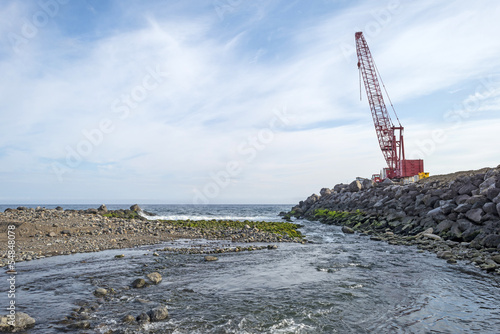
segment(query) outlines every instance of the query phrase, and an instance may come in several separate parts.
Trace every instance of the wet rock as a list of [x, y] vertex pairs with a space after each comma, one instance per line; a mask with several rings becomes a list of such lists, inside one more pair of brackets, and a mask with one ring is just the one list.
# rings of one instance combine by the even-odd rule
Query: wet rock
[[491, 259], [498, 264], [500, 264], [500, 254], [499, 254], [492, 256]]
[[142, 313], [138, 316], [136, 318], [137, 322], [141, 323], [145, 323], [150, 322], [150, 318], [148, 314], [144, 312]]
[[139, 207], [139, 205], [138, 204], [135, 204], [131, 206], [130, 209], [131, 211], [138, 212], [143, 210]]
[[130, 323], [135, 321], [136, 319], [131, 315], [127, 315], [122, 318], [122, 322], [126, 323]]
[[443, 239], [439, 236], [431, 233], [424, 233], [423, 236], [424, 237], [434, 240], [440, 241]]
[[147, 277], [154, 285], [158, 284], [162, 281], [162, 277], [161, 274], [157, 272], [154, 272], [149, 274], [148, 273]]
[[342, 232], [348, 234], [352, 234], [356, 232], [351, 228], [347, 226], [342, 226]]
[[146, 286], [146, 281], [144, 279], [140, 278], [137, 279], [132, 282], [132, 287], [135, 288], [142, 288]]
[[159, 306], [150, 310], [148, 313], [150, 320], [154, 322], [163, 320], [167, 318], [168, 316], [168, 310], [167, 306]]
[[15, 317], [14, 326], [10, 326], [13, 319], [9, 317], [11, 316], [4, 315], [0, 317], [0, 332], [7, 332], [5, 333], [14, 332], [19, 332], [24, 331], [30, 328], [34, 327], [35, 323], [36, 323], [35, 319], [31, 317], [27, 314], [22, 312], [16, 312]]
[[78, 321], [67, 326], [68, 328], [73, 329], [89, 329], [90, 327], [90, 323], [88, 320], [84, 320], [82, 321]]
[[94, 295], [98, 297], [101, 297], [107, 295], [108, 291], [106, 289], [102, 288], [98, 288], [94, 291]]
[[267, 249], [271, 250], [276, 249], [278, 249], [278, 246], [276, 245], [269, 245], [268, 244]]
[[446, 260], [450, 259], [454, 257], [452, 252], [450, 251], [440, 251], [442, 252], [438, 252], [437, 255], [438, 258], [446, 259]]
[[217, 261], [218, 259], [217, 257], [213, 256], [205, 256], [205, 261]]

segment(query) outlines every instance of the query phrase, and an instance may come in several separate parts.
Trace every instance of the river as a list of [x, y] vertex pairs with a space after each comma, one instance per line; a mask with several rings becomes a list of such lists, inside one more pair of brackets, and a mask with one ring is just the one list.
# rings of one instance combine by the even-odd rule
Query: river
[[[308, 244], [280, 243], [278, 249], [219, 254], [219, 261], [205, 263], [203, 255], [165, 252], [157, 250], [164, 247], [188, 247], [198, 245], [228, 245], [229, 241], [186, 240], [145, 247], [52, 257], [18, 264], [16, 303], [19, 311], [24, 311], [37, 320], [37, 326], [28, 333], [60, 333], [68, 330], [59, 321], [81, 306], [95, 308], [89, 313], [92, 329], [78, 330], [82, 333], [105, 333], [111, 329], [128, 333], [455, 333], [500, 333], [500, 277], [483, 272], [467, 263], [450, 264], [431, 253], [418, 251], [416, 247], [396, 246], [371, 240], [365, 236], [343, 234], [339, 227], [307, 221], [295, 221], [305, 226], [299, 230], [307, 236]], [[288, 209], [292, 206], [143, 206], [165, 218], [221, 218], [279, 220], [277, 213]], [[169, 319], [141, 326], [124, 324], [121, 319], [128, 314], [135, 316], [159, 304], [166, 304], [169, 309]], [[133, 280], [153, 271], [160, 272], [164, 279], [160, 284], [141, 289], [127, 289]], [[98, 287], [113, 288], [117, 293], [108, 300], [99, 299], [91, 293]], [[7, 305], [6, 283], [0, 286], [0, 305]], [[124, 254], [124, 258], [114, 258], [119, 254]]]

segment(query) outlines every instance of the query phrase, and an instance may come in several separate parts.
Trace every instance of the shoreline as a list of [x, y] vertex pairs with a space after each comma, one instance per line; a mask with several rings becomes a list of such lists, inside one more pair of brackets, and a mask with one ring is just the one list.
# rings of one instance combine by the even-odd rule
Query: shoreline
[[[14, 225], [15, 241], [15, 262], [29, 261], [52, 256], [101, 251], [101, 250], [130, 248], [147, 245], [151, 245], [183, 239], [227, 240], [246, 243], [255, 242], [271, 243], [288, 242], [302, 242], [301, 238], [275, 233], [255, 228], [265, 223], [250, 221], [239, 224], [232, 221], [223, 221], [231, 226], [224, 229], [210, 228], [217, 222], [211, 222], [213, 225], [197, 227], [196, 221], [168, 221], [147, 219], [142, 216], [143, 211], [135, 204], [130, 210], [108, 210], [102, 205], [100, 209], [74, 210], [31, 208], [6, 209], [0, 216], [0, 244], [7, 244], [8, 239], [7, 232], [8, 226]], [[8, 249], [5, 247], [0, 250], [0, 267], [5, 267], [8, 262]], [[221, 251], [230, 251], [229, 248]]]

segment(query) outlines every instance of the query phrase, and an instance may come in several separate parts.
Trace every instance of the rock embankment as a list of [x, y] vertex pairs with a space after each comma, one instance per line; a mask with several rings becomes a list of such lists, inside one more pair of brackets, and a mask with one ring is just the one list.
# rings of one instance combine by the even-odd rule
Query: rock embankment
[[[338, 184], [331, 189], [322, 188], [319, 195], [314, 194], [294, 207], [286, 216], [316, 220], [347, 226], [354, 230], [371, 234], [382, 234], [382, 240], [407, 238], [402, 241], [414, 244], [417, 239], [432, 243], [448, 245], [451, 250], [462, 248], [458, 257], [458, 250], [453, 256], [459, 259], [471, 259], [489, 271], [499, 270], [498, 261], [500, 249], [500, 166], [493, 168], [486, 168], [478, 171], [460, 172], [448, 175], [439, 175], [411, 184], [396, 184], [389, 180], [376, 184], [369, 180], [356, 180], [349, 184]], [[447, 251], [447, 247], [436, 247], [435, 252]], [[352, 214], [339, 214], [348, 212]]]

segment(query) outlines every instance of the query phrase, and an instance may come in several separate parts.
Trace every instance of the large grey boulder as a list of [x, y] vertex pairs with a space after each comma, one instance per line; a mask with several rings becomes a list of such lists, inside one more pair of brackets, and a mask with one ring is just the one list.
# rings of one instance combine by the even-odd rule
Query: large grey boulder
[[478, 187], [471, 183], [467, 183], [461, 187], [458, 191], [459, 194], [461, 195], [465, 194], [468, 195], [472, 195], [472, 191], [473, 191], [479, 188]]
[[162, 281], [162, 277], [160, 273], [156, 272], [153, 272], [149, 274], [148, 273], [147, 277], [152, 283], [156, 285], [160, 283]]
[[323, 188], [320, 190], [320, 194], [323, 198], [323, 196], [327, 196], [331, 195], [332, 191], [328, 188]]
[[362, 189], [362, 185], [360, 181], [356, 180], [349, 184], [349, 191], [353, 192], [357, 192], [361, 190]]
[[467, 218], [475, 223], [480, 223], [483, 215], [483, 210], [480, 208], [476, 208], [478, 209], [472, 209], [468, 211], [467, 212], [465, 215]]

